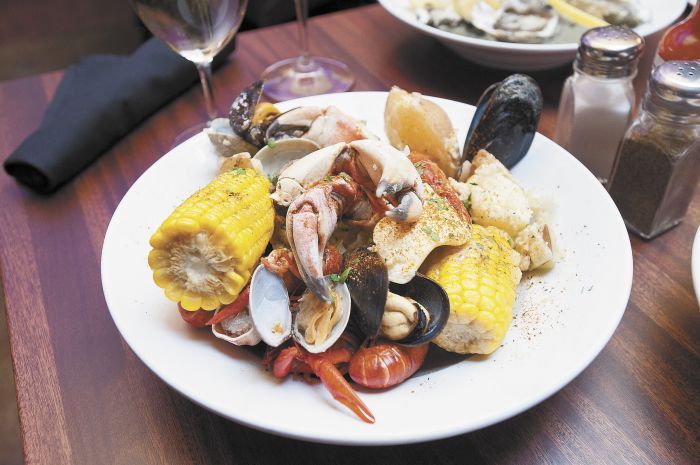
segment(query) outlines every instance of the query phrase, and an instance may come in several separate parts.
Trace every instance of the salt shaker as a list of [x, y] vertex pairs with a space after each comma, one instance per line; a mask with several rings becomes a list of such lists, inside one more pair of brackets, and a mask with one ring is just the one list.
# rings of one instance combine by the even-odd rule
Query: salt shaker
[[642, 105], [642, 110], [626, 134], [620, 146], [609, 188], [609, 192], [621, 213], [629, 229], [647, 239], [657, 236], [680, 222], [685, 214], [695, 189], [700, 179], [700, 61], [667, 61], [653, 70]]
[[632, 81], [637, 72], [637, 65], [644, 46], [644, 39], [630, 29], [614, 26], [607, 26], [589, 30], [582, 36], [574, 66], [574, 73], [566, 81], [562, 92], [555, 136], [555, 141], [575, 156], [605, 185], [610, 175], [618, 146], [630, 122], [635, 103], [635, 97]]

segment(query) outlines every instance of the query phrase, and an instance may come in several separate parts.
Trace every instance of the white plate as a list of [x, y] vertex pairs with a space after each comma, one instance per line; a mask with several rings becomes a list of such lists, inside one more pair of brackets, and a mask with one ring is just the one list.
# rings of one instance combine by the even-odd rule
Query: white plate
[[700, 228], [699, 226], [694, 239], [692, 250], [691, 266], [693, 282], [697, 299], [700, 304]]
[[[423, 24], [417, 20], [414, 12], [409, 9], [410, 0], [379, 0], [380, 4], [392, 15], [413, 28], [437, 39], [463, 57], [477, 63], [494, 68], [521, 71], [527, 71], [553, 68], [571, 62], [575, 58], [578, 42], [559, 44], [527, 44], [500, 42], [492, 40], [468, 37]], [[684, 12], [688, 0], [642, 0], [651, 11], [651, 20], [634, 29], [647, 40], [652, 35], [673, 23]], [[648, 49], [647, 53], [655, 52]]]
[[[149, 237], [174, 207], [215, 176], [217, 161], [208, 141], [201, 133], [164, 155], [135, 182], [117, 208], [107, 230], [102, 255], [102, 282], [108, 307], [123, 338], [143, 362], [170, 386], [199, 404], [223, 416], [258, 429], [290, 437], [328, 443], [364, 445], [409, 443], [447, 437], [484, 427], [513, 416], [546, 399], [576, 377], [595, 358], [612, 335], [626, 307], [632, 282], [632, 257], [628, 234], [616, 207], [594, 176], [564, 150], [538, 133], [529, 154], [512, 170], [524, 185], [554, 199], [557, 205], [552, 221], [562, 255], [553, 271], [523, 280], [514, 309], [516, 317], [503, 346], [491, 356], [440, 360], [394, 389], [359, 394], [376, 416], [376, 425], [365, 424], [331, 398], [320, 385], [311, 386], [291, 379], [279, 382], [261, 368], [258, 357], [215, 338], [207, 331], [192, 330], [181, 320], [176, 308], [153, 283], [147, 261]], [[283, 110], [302, 104], [333, 105], [350, 114], [366, 120], [371, 130], [382, 135], [386, 92], [358, 92], [315, 97], [278, 104]], [[434, 99], [448, 112], [463, 141], [474, 107], [448, 100]]]

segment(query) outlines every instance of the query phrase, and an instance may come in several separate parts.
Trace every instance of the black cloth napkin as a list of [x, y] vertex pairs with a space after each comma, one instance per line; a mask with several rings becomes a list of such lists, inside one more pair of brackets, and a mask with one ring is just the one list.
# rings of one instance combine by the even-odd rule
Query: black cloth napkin
[[[46, 112], [39, 128], [25, 140], [4, 162], [4, 169], [19, 182], [41, 193], [50, 193], [81, 171], [145, 118], [198, 81], [195, 65], [183, 58], [158, 39], [150, 38], [130, 56], [98, 55], [91, 56], [68, 68]], [[215, 61], [214, 66], [223, 62], [235, 46], [233, 40]]]

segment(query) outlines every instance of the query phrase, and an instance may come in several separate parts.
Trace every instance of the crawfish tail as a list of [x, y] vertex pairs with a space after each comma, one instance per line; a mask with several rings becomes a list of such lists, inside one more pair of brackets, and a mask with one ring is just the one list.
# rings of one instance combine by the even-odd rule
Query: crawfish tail
[[380, 389], [390, 387], [402, 382], [411, 376], [419, 369], [423, 362], [428, 349], [428, 344], [414, 347], [406, 347], [393, 343], [383, 342], [372, 346], [359, 348], [350, 363], [348, 372], [353, 381], [365, 387]]

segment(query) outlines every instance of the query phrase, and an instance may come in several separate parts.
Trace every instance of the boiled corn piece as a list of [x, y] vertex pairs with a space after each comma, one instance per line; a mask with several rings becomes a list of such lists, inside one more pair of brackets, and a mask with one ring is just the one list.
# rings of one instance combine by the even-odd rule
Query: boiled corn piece
[[185, 310], [194, 311], [199, 309], [212, 310], [234, 301], [249, 279], [253, 268], [265, 250], [273, 231], [274, 211], [268, 193], [270, 186], [269, 180], [252, 169], [235, 168], [220, 175], [209, 184], [194, 194], [172, 212], [150, 239], [151, 250], [148, 259], [155, 283], [164, 290], [166, 297], [179, 303]]
[[497, 228], [472, 225], [472, 234], [470, 240], [463, 246], [440, 249], [431, 257], [424, 271], [431, 278], [436, 281], [446, 290], [450, 303], [450, 315], [446, 327], [434, 341], [439, 346], [448, 351], [459, 353], [490, 354], [500, 345], [510, 325], [515, 295], [515, 288], [521, 277], [521, 272], [518, 266], [519, 257], [510, 244], [509, 237]]

